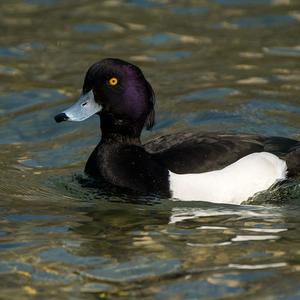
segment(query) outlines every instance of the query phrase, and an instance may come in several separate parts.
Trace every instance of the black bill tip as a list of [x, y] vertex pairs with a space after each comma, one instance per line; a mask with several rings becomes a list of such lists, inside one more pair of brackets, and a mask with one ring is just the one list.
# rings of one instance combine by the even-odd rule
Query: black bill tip
[[66, 121], [70, 118], [64, 113], [59, 113], [61, 114], [56, 115], [54, 118], [57, 123], [65, 121]]

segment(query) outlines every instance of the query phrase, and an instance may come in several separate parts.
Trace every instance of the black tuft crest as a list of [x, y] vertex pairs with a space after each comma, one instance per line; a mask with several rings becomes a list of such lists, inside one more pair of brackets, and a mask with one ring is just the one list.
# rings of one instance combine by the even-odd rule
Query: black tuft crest
[[155, 111], [154, 107], [155, 103], [155, 94], [153, 89], [149, 82], [146, 79], [146, 84], [147, 90], [150, 96], [149, 98], [150, 104], [151, 106], [150, 111], [147, 116], [145, 123], [145, 126], [147, 130], [151, 130], [153, 127], [155, 123]]

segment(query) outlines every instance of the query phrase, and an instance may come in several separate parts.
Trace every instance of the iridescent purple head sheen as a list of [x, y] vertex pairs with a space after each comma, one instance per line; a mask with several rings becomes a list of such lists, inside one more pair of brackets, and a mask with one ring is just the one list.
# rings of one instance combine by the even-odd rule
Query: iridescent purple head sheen
[[145, 82], [145, 79], [143, 75], [135, 69], [130, 66], [121, 66], [121, 72], [124, 74], [123, 79], [123, 87], [124, 89], [123, 98], [126, 104], [126, 109], [128, 114], [135, 116], [135, 118], [140, 118], [148, 110], [149, 103], [149, 96]]
[[[144, 76], [142, 72], [138, 67], [134, 65], [119, 59], [108, 58], [93, 64], [89, 69], [86, 75], [83, 88], [83, 93], [93, 90], [95, 96], [95, 100], [103, 107], [102, 112], [115, 115], [115, 118], [129, 120], [134, 124], [145, 126], [149, 129], [154, 125], [154, 105], [155, 99], [153, 90], [151, 86]], [[109, 80], [113, 77], [118, 78], [118, 84], [115, 86], [109, 86]]]

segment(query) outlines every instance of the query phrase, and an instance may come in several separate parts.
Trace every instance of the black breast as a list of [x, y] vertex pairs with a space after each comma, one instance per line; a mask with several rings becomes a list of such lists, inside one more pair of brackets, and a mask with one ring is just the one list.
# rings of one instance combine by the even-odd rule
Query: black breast
[[142, 146], [118, 143], [114, 142], [115, 143], [100, 143], [92, 153], [86, 165], [85, 170], [87, 174], [96, 178], [100, 181], [104, 181], [115, 186], [126, 189], [143, 193], [157, 194], [168, 197], [170, 196], [169, 186], [168, 171], [166, 167], [155, 160], [152, 155], [146, 152]]

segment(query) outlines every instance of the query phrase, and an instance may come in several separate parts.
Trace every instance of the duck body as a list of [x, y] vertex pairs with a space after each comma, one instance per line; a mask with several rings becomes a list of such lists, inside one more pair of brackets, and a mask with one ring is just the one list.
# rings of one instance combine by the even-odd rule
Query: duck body
[[[138, 140], [130, 141], [125, 141], [120, 137], [110, 140], [101, 141], [90, 156], [86, 164], [85, 173], [102, 182], [107, 182], [122, 189], [148, 194], [157, 194], [164, 197], [172, 197], [179, 200], [199, 200], [217, 203], [223, 203], [238, 204], [259, 192], [264, 191], [274, 184], [287, 178], [287, 166], [286, 161], [269, 152], [250, 152], [253, 142], [257, 151], [262, 151], [272, 145], [264, 145], [250, 140], [251, 135], [243, 142], [249, 146], [247, 147], [241, 142], [241, 151], [236, 144], [234, 152], [227, 144], [228, 153], [224, 155], [216, 154], [214, 146], [208, 150], [199, 152], [198, 144], [196, 143], [195, 148], [189, 143], [181, 145], [180, 149], [188, 149], [192, 152], [201, 153], [202, 156], [187, 156], [178, 150], [179, 144], [171, 145], [163, 142], [160, 147], [166, 150], [157, 150], [157, 141], [150, 142], [145, 146], [140, 144]], [[286, 144], [294, 145], [297, 141], [287, 139]], [[218, 140], [227, 139], [231, 136], [220, 135]], [[197, 137], [193, 136], [189, 138], [199, 140], [199, 133]], [[195, 164], [189, 164], [192, 159], [197, 160]], [[156, 149], [156, 153], [144, 148]], [[281, 138], [271, 138], [279, 142]], [[206, 144], [203, 141], [202, 147]], [[282, 150], [277, 147], [277, 151]], [[160, 137], [166, 139], [168, 137]]]
[[140, 138], [143, 128], [151, 129], [154, 124], [155, 113], [154, 108], [154, 93], [150, 85], [139, 68], [131, 64], [118, 59], [106, 59], [91, 66], [86, 75], [81, 97], [77, 103], [55, 117], [57, 122], [69, 120], [74, 121], [81, 121], [95, 114], [99, 114], [102, 135], [101, 140], [90, 156], [85, 167], [85, 172], [99, 183], [106, 183], [123, 191], [130, 191], [146, 194], [154, 194], [164, 197], [173, 197], [180, 200], [199, 200], [212, 202], [240, 204], [256, 193], [267, 189], [279, 181], [283, 180], [288, 176], [298, 176], [300, 172], [300, 143], [292, 139], [281, 137], [265, 137], [254, 135], [237, 135], [218, 133], [180, 133], [161, 137], [142, 145]]

